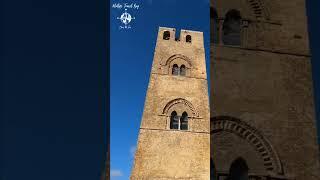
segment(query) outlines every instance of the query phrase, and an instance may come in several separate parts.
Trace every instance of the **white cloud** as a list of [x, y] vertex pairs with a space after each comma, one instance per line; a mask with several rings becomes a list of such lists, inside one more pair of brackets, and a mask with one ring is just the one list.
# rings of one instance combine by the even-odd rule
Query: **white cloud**
[[131, 146], [130, 149], [130, 153], [133, 158], [135, 156], [136, 146]]
[[111, 168], [110, 175], [112, 177], [119, 177], [123, 176], [123, 174], [121, 170], [112, 170]]

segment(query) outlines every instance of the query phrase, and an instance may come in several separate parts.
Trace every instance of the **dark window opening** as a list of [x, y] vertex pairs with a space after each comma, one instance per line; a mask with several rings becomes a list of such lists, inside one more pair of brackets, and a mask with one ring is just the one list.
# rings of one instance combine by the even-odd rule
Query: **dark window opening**
[[181, 76], [185, 76], [186, 74], [186, 69], [185, 65], [181, 65], [180, 70], [180, 74]]
[[179, 129], [179, 117], [177, 115], [176, 111], [174, 111], [171, 113], [170, 122], [170, 129]]
[[236, 10], [230, 10], [226, 15], [223, 25], [223, 35], [222, 39], [224, 44], [227, 45], [231, 45], [238, 46], [240, 45], [240, 41], [241, 27], [240, 28], [241, 19], [240, 12]]
[[179, 68], [177, 64], [174, 64], [172, 68], [172, 75], [179, 75]]
[[164, 41], [165, 40], [169, 40], [170, 38], [170, 32], [168, 31], [164, 31], [163, 36]]
[[180, 129], [183, 130], [188, 130], [188, 114], [185, 112], [184, 112], [181, 117], [180, 120]]
[[238, 158], [232, 162], [232, 163], [229, 170], [229, 175], [227, 179], [228, 180], [249, 180], [248, 173], [249, 169], [247, 164], [245, 160], [242, 158], [240, 157]]
[[187, 35], [186, 38], [186, 42], [191, 43], [191, 39], [192, 41], [191, 36], [192, 35]]

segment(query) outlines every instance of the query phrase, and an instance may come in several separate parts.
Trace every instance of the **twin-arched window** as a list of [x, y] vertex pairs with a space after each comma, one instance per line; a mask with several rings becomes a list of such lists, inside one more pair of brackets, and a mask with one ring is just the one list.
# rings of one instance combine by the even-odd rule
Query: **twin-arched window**
[[228, 45], [235, 46], [240, 46], [241, 44], [241, 16], [239, 11], [234, 9], [231, 10], [226, 13], [225, 18], [218, 18], [218, 14], [217, 14], [216, 10], [211, 7], [210, 9], [211, 29], [211, 42], [218, 44]]
[[186, 66], [185, 65], [181, 65], [179, 69], [179, 66], [176, 64], [175, 63], [172, 67], [172, 75], [174, 75], [178, 76], [178, 75], [182, 76], [186, 76]]
[[171, 113], [170, 120], [170, 129], [187, 130], [188, 130], [188, 114], [185, 112], [184, 111], [180, 117], [175, 110]]

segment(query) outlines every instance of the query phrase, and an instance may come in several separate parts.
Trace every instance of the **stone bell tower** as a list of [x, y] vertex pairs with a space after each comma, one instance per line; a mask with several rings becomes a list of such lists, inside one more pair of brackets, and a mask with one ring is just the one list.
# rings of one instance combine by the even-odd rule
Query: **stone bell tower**
[[312, 77], [311, 58], [309, 47], [305, 0], [211, 0], [211, 73], [210, 78], [212, 86], [210, 94], [211, 136], [211, 151], [213, 178], [220, 180], [228, 177], [232, 179], [279, 180], [320, 180], [319, 154], [317, 140]]
[[181, 30], [179, 38], [176, 38], [175, 29], [170, 28], [160, 27], [158, 33], [152, 68], [144, 108], [138, 140], [134, 164], [131, 176], [131, 180], [174, 179], [199, 179], [208, 180], [210, 172], [210, 125], [208, 92], [203, 33], [195, 31]]

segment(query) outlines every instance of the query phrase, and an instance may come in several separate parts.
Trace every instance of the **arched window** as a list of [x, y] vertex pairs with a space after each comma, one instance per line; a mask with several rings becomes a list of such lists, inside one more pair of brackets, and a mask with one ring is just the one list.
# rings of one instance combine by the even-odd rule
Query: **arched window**
[[230, 10], [226, 15], [223, 25], [223, 41], [224, 45], [230, 45], [239, 46], [240, 44], [240, 39], [241, 29], [240, 25], [241, 19], [240, 12], [236, 10]]
[[228, 180], [249, 180], [248, 175], [249, 168], [248, 167], [246, 161], [242, 158], [240, 157], [238, 158], [232, 162], [231, 167], [230, 165], [229, 175], [227, 179]]
[[169, 40], [170, 38], [170, 32], [168, 31], [164, 31], [163, 36], [164, 41], [165, 40]]
[[188, 114], [185, 112], [184, 111], [180, 119], [180, 130], [188, 130]]
[[172, 68], [172, 75], [179, 75], [179, 68], [177, 64], [174, 64]]
[[177, 115], [176, 111], [174, 111], [171, 113], [170, 120], [170, 129], [179, 129], [179, 117]]
[[216, 10], [212, 7], [210, 7], [210, 27], [211, 31], [210, 29], [211, 42], [215, 43], [216, 45], [219, 41], [219, 28], [218, 24], [219, 24], [218, 20], [218, 16]]
[[185, 76], [186, 74], [186, 69], [185, 65], [181, 65], [180, 70], [180, 74], [181, 76]]
[[186, 38], [186, 42], [191, 43], [192, 37], [191, 39], [191, 35], [187, 35]]

